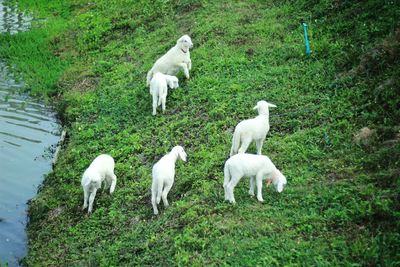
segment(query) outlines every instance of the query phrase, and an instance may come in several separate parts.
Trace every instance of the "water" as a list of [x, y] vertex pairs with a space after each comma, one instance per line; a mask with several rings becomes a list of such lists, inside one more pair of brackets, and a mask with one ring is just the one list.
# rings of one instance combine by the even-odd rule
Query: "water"
[[[36, 195], [38, 185], [43, 181], [43, 176], [51, 170], [51, 158], [50, 147], [55, 145], [59, 138], [59, 127], [54, 114], [48, 107], [24, 94], [19, 93], [23, 84], [14, 78], [7, 64], [0, 59], [0, 264], [8, 262], [9, 266], [18, 266], [18, 260], [26, 255], [27, 247], [27, 238], [25, 230], [27, 219], [27, 201]], [[28, 29], [31, 18], [17, 11], [16, 6], [6, 7], [3, 0], [0, 0], [0, 32], [7, 32], [14, 34]]]
[[19, 32], [28, 30], [33, 18], [23, 13], [18, 11], [18, 5], [6, 5], [3, 0], [0, 0], [0, 32], [2, 33], [7, 32], [13, 34], [15, 34]]

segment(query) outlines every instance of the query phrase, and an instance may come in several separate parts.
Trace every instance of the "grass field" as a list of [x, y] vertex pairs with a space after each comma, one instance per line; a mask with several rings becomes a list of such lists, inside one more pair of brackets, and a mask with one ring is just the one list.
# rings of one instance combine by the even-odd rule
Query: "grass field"
[[[400, 65], [400, 5], [395, 1], [266, 1], [204, 1], [182, 0], [131, 1], [81, 0], [56, 2], [21, 0], [19, 6], [46, 20], [37, 20], [31, 31], [13, 36], [1, 35], [0, 56], [13, 64], [27, 83], [27, 90], [54, 103], [68, 132], [67, 139], [56, 167], [45, 179], [37, 197], [30, 203], [29, 252], [22, 264], [29, 266], [171, 266], [175, 265], [214, 266], [400, 266], [399, 198], [400, 182]], [[270, 113], [271, 128], [262, 152], [269, 156], [288, 178], [288, 184], [283, 193], [278, 195], [272, 188], [263, 188], [264, 204], [248, 195], [248, 179], [241, 180], [235, 191], [237, 205], [231, 205], [223, 201], [223, 165], [229, 154], [233, 129], [238, 122], [256, 115], [253, 106], [262, 99], [277, 105]], [[183, 73], [178, 74], [181, 87], [170, 92], [167, 99], [167, 112], [163, 115], [151, 116], [151, 97], [145, 85], [145, 77], [155, 60], [169, 49], [182, 34], [189, 34], [193, 41], [191, 78], [185, 81]], [[184, 146], [188, 155], [188, 163], [178, 162], [175, 184], [169, 195], [171, 207], [154, 218], [150, 202], [151, 168], [158, 159], [177, 144]], [[108, 153], [116, 159], [117, 188], [112, 197], [104, 191], [97, 195], [93, 214], [89, 217], [81, 210], [83, 194], [80, 184], [81, 174], [99, 153]], [[313, 52], [311, 58], [305, 55], [302, 21], [309, 23], [309, 38]], [[356, 143], [353, 138], [364, 126], [377, 130], [374, 136]], [[256, 153], [254, 144], [248, 152]]]

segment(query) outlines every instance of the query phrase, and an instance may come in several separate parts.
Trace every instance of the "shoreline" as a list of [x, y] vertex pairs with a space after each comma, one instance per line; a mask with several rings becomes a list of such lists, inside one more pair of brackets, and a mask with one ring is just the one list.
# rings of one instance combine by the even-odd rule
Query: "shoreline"
[[[361, 7], [353, 3], [345, 5], [317, 3], [312, 6], [301, 0], [294, 3], [206, 2], [158, 2], [148, 6], [141, 2], [111, 3], [102, 0], [74, 5], [23, 0], [20, 5], [48, 18], [22, 38], [2, 37], [0, 41], [13, 46], [15, 50], [0, 48], [0, 56], [7, 55], [25, 76], [31, 93], [57, 100], [57, 110], [69, 136], [53, 170], [45, 179], [37, 197], [29, 204], [29, 253], [22, 263], [27, 266], [40, 264], [55, 265], [62, 259], [65, 264], [92, 265], [266, 265], [300, 263], [308, 265], [392, 263], [398, 261], [396, 224], [397, 186], [394, 178], [399, 166], [395, 157], [398, 144], [383, 146], [386, 141], [396, 139], [399, 112], [396, 108], [397, 80], [393, 78], [400, 73], [389, 52], [371, 55], [375, 49], [397, 53], [396, 26], [390, 20], [400, 8], [372, 1]], [[237, 206], [223, 202], [223, 165], [229, 152], [233, 127], [241, 120], [254, 117], [253, 106], [261, 98], [277, 105], [277, 110], [270, 110], [271, 127], [263, 150], [288, 177], [288, 189], [281, 195], [264, 188], [264, 205], [247, 196], [247, 181], [239, 184], [235, 192]], [[193, 67], [189, 81], [179, 74], [180, 88], [169, 92], [166, 114], [151, 116], [151, 101], [145, 83], [145, 74], [152, 65], [184, 32], [190, 34], [194, 45], [191, 55]], [[175, 144], [181, 144], [189, 156], [187, 164], [177, 163], [176, 182], [169, 196], [171, 206], [153, 218], [150, 202], [151, 166]], [[91, 217], [80, 210], [83, 195], [79, 180], [85, 168], [100, 153], [112, 154], [116, 162], [117, 186], [113, 196], [99, 192]], [[300, 17], [308, 19], [310, 46], [314, 53], [306, 60], [301, 25], [297, 22]], [[352, 139], [365, 126], [375, 129], [378, 137], [364, 144], [355, 144]], [[347, 16], [360, 9], [374, 19], [361, 15], [354, 21]], [[379, 31], [371, 33], [366, 26], [373, 22]], [[364, 51], [348, 44], [363, 44]], [[376, 9], [382, 16], [378, 22]], [[249, 152], [253, 153], [256, 147], [250, 146]]]

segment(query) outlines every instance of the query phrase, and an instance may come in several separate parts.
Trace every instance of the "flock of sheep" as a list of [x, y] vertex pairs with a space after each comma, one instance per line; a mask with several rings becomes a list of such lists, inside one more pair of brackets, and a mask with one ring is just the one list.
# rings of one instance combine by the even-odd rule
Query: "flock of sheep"
[[[263, 100], [258, 102], [254, 109], [257, 109], [259, 115], [255, 118], [242, 121], [235, 127], [229, 159], [225, 162], [223, 187], [225, 192], [225, 199], [232, 203], [236, 203], [233, 192], [235, 187], [242, 177], [250, 177], [250, 185], [249, 194], [254, 197], [254, 183], [257, 187], [257, 199], [262, 202], [262, 183], [265, 179], [268, 185], [272, 182], [277, 192], [281, 193], [287, 182], [286, 178], [275, 166], [267, 156], [261, 155], [263, 143], [269, 130], [269, 107], [277, 107]], [[191, 39], [187, 34], [177, 40], [177, 44], [157, 60], [147, 75], [147, 86], [150, 86], [150, 92], [152, 98], [153, 115], [156, 115], [156, 108], [161, 105], [164, 113], [166, 106], [166, 99], [168, 92], [168, 87], [172, 89], [179, 87], [178, 79], [175, 75], [182, 69], [188, 80], [191, 67], [191, 62], [189, 49], [193, 47]], [[104, 182], [104, 188], [110, 188], [110, 195], [115, 189], [117, 178], [114, 172], [115, 163], [111, 156], [103, 154], [96, 157], [84, 173], [81, 184], [84, 192], [84, 200], [83, 209], [88, 208], [88, 213], [92, 213], [93, 205], [97, 190], [101, 188], [101, 184]], [[187, 155], [182, 146], [175, 146], [169, 153], [164, 156], [153, 166], [152, 173], [151, 201], [155, 215], [159, 214], [157, 206], [162, 199], [165, 207], [169, 206], [167, 196], [174, 182], [175, 170], [175, 164], [178, 158], [186, 162]], [[245, 153], [249, 145], [255, 140], [258, 154], [249, 154]]]

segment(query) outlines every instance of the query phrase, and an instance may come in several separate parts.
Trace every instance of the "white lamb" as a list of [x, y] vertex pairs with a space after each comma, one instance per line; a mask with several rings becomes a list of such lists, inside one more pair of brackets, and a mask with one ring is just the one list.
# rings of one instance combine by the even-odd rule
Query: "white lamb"
[[164, 156], [153, 166], [152, 173], [153, 180], [152, 183], [152, 195], [151, 200], [153, 208], [154, 216], [158, 214], [157, 204], [159, 204], [162, 197], [165, 208], [169, 206], [167, 196], [174, 182], [175, 170], [175, 164], [178, 157], [185, 162], [187, 156], [182, 146], [175, 146], [169, 153]]
[[232, 203], [235, 203], [234, 193], [233, 192], [235, 187], [243, 176], [250, 177], [250, 185], [249, 194], [254, 197], [254, 185], [256, 182], [257, 188], [257, 197], [258, 201], [263, 202], [262, 191], [262, 180], [268, 180], [268, 185], [272, 182], [275, 187], [277, 192], [281, 193], [287, 183], [286, 177], [279, 171], [268, 157], [263, 155], [257, 155], [244, 153], [242, 154], [238, 154], [231, 157], [226, 161], [224, 168], [224, 183], [223, 185], [225, 193], [225, 199]]
[[193, 47], [191, 39], [188, 35], [184, 35], [178, 39], [176, 45], [173, 47], [165, 54], [157, 60], [151, 69], [147, 74], [147, 81], [146, 83], [148, 87], [152, 78], [155, 73], [160, 72], [164, 74], [172, 75], [176, 75], [180, 69], [182, 69], [187, 79], [189, 79], [189, 70], [191, 70], [191, 64], [190, 53], [189, 49]]
[[168, 92], [168, 86], [172, 89], [176, 88], [179, 86], [178, 79], [177, 77], [160, 73], [161, 72], [157, 72], [153, 77], [150, 83], [150, 94], [152, 95], [153, 99], [152, 105], [153, 109], [153, 115], [156, 115], [156, 111], [157, 107], [158, 106], [162, 105], [162, 109], [164, 113], [165, 112], [166, 104], [166, 99]]
[[83, 209], [87, 208], [89, 203], [88, 213], [92, 213], [93, 204], [96, 194], [97, 190], [101, 188], [101, 185], [104, 180], [104, 189], [110, 188], [110, 195], [114, 192], [117, 180], [117, 178], [114, 172], [114, 167], [115, 165], [114, 160], [110, 155], [102, 154], [95, 158], [88, 168], [84, 172], [81, 183], [83, 188], [84, 194], [84, 198]]
[[232, 145], [230, 153], [230, 157], [237, 153], [245, 153], [248, 147], [253, 140], [255, 140], [257, 149], [257, 154], [261, 155], [263, 143], [270, 128], [269, 121], [269, 107], [277, 107], [274, 105], [262, 100], [257, 102], [257, 105], [252, 109], [257, 109], [259, 114], [258, 116], [252, 119], [245, 120], [239, 123], [235, 128], [232, 141]]

